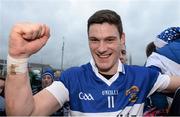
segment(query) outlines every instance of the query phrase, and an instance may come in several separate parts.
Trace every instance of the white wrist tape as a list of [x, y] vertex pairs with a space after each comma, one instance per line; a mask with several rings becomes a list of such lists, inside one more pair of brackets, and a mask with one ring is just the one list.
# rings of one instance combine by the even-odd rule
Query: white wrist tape
[[28, 62], [28, 58], [18, 59], [16, 59], [12, 57], [8, 54], [7, 59], [7, 74], [13, 75], [25, 73], [27, 72]]

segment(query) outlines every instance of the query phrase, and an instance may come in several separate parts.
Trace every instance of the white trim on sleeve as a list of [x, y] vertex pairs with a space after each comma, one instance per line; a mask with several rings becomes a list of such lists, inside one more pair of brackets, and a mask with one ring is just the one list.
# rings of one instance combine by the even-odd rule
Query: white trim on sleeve
[[180, 64], [176, 63], [176, 62], [164, 56], [157, 53], [153, 52], [148, 58], [146, 62], [146, 67], [152, 66], [152, 65], [157, 67], [161, 69], [161, 73], [166, 74], [172, 76], [180, 76], [180, 71], [179, 73], [180, 65]]
[[159, 73], [159, 75], [156, 82], [155, 83], [153, 87], [148, 95], [149, 96], [156, 91], [160, 91], [159, 92], [166, 89], [170, 83], [170, 77], [167, 75]]
[[63, 106], [64, 103], [68, 101], [69, 101], [69, 92], [62, 82], [58, 81], [54, 81], [51, 85], [45, 88], [47, 90], [56, 98], [60, 105], [61, 106]]

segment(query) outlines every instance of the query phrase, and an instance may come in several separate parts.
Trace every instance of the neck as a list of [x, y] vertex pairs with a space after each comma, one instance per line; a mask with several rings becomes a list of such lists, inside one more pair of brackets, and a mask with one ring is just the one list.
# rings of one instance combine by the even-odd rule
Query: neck
[[119, 62], [117, 60], [117, 63], [109, 69], [100, 69], [98, 68], [99, 73], [106, 75], [113, 75], [117, 73]]
[[99, 73], [103, 76], [108, 80], [114, 76], [114, 74], [112, 75], [106, 75], [101, 73]]

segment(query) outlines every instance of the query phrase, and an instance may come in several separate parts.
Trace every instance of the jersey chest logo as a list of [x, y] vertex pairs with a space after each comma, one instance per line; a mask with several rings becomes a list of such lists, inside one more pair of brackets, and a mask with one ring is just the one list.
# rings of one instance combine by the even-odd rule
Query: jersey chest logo
[[138, 100], [137, 93], [139, 92], [139, 88], [136, 86], [132, 86], [130, 89], [126, 90], [126, 96], [130, 96], [129, 101], [132, 102], [136, 102], [137, 98]]
[[89, 93], [85, 93], [81, 92], [79, 94], [79, 99], [81, 100], [85, 100], [90, 101], [94, 100], [93, 96]]

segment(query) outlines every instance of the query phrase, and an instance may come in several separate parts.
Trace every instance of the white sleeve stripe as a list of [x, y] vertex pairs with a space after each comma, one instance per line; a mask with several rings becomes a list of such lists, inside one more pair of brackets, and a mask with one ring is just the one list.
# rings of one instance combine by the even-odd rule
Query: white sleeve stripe
[[158, 77], [156, 82], [155, 83], [153, 87], [148, 95], [149, 96], [156, 91], [160, 91], [159, 92], [166, 89], [170, 83], [170, 77], [167, 75], [163, 74], [162, 76], [161, 72]]
[[180, 71], [179, 73], [180, 65], [180, 64], [179, 64], [172, 60], [168, 58], [167, 57], [154, 52], [148, 57], [148, 58], [146, 62], [146, 67], [153, 66], [155, 66], [161, 69], [161, 73], [166, 74], [172, 76], [180, 76]]
[[58, 81], [54, 81], [51, 85], [45, 88], [47, 90], [56, 98], [60, 105], [61, 106], [63, 106], [64, 103], [68, 101], [69, 101], [69, 92], [62, 82]]

